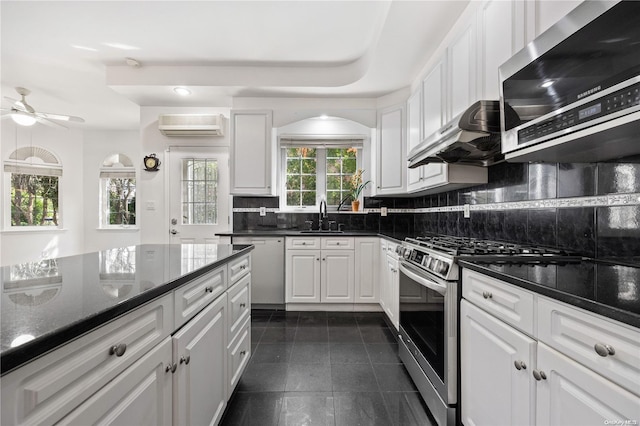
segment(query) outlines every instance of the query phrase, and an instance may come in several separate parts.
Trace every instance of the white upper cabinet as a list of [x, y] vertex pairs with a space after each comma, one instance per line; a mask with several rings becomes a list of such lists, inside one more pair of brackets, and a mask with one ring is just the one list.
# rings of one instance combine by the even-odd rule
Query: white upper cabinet
[[[498, 0], [490, 0], [482, 3], [478, 12], [479, 57], [478, 64], [479, 72], [478, 76], [480, 86], [479, 95], [482, 99], [493, 100], [499, 99], [499, 81], [498, 68], [525, 45], [525, 36], [526, 30], [524, 1], [512, 0], [508, 1]], [[547, 2], [555, 4], [557, 2]]]
[[265, 110], [250, 110], [244, 111], [239, 110], [231, 112], [231, 193], [235, 195], [275, 195], [273, 179], [272, 161], [273, 157], [272, 140], [272, 112]]
[[435, 63], [422, 82], [423, 111], [422, 112], [422, 138], [428, 137], [443, 126], [446, 120], [445, 97], [445, 65], [444, 58]]
[[404, 127], [405, 123], [405, 106], [397, 106], [379, 112], [378, 117], [378, 125], [377, 176], [376, 195], [399, 194], [404, 192], [406, 187], [406, 168], [405, 135]]
[[[422, 137], [421, 132], [422, 96], [422, 92], [420, 87], [409, 99], [407, 103], [407, 156], [420, 142]], [[409, 193], [420, 187], [422, 172], [421, 174], [422, 167], [411, 169], [407, 169], [407, 189]]]
[[475, 21], [471, 19], [451, 44], [448, 49], [449, 91], [449, 118], [451, 119], [466, 110], [471, 104], [477, 100], [477, 96], [476, 83], [477, 79], [476, 62], [476, 44], [477, 42]]
[[541, 34], [557, 22], [583, 1], [581, 0], [557, 0], [553, 1], [535, 1], [535, 35], [536, 37]]

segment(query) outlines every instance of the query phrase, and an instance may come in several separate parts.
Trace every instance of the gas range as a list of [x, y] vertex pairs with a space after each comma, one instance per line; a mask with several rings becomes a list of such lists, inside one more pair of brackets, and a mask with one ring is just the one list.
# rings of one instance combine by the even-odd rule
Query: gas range
[[457, 280], [459, 276], [459, 269], [455, 260], [461, 257], [469, 257], [475, 262], [484, 262], [514, 264], [560, 264], [580, 262], [583, 257], [561, 249], [470, 238], [440, 235], [425, 235], [412, 238], [408, 236], [396, 250], [401, 259], [419, 268], [445, 280]]

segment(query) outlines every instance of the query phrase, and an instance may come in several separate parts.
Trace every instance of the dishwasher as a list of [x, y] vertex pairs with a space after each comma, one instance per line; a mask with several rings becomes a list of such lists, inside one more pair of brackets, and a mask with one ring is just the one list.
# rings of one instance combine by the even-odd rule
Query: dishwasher
[[285, 249], [284, 237], [236, 237], [234, 236], [232, 240], [234, 244], [252, 244], [256, 248], [251, 252], [252, 262], [251, 270], [252, 280], [252, 289], [251, 294], [252, 308], [283, 308], [285, 301], [285, 281], [284, 277]]

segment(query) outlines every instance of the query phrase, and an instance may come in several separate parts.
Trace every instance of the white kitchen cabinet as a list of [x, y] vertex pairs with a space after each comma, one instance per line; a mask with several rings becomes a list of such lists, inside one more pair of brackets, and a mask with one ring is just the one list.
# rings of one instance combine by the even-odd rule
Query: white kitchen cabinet
[[236, 110], [231, 112], [231, 195], [275, 195], [273, 175], [272, 118], [272, 112], [267, 110]]
[[210, 425], [217, 424], [223, 413], [226, 406], [227, 396], [227, 340], [227, 294], [221, 296], [208, 306], [173, 336], [173, 360], [177, 366], [173, 378], [174, 397], [173, 412], [173, 425]]
[[158, 345], [59, 422], [58, 425], [144, 425], [151, 426], [172, 424], [172, 375], [170, 370], [172, 365], [172, 349], [171, 338], [166, 338], [162, 343]]
[[625, 420], [638, 421], [640, 417], [640, 398], [626, 390], [540, 342], [538, 346], [537, 357], [537, 370], [544, 374], [544, 378], [536, 382], [536, 395], [537, 405], [536, 414], [537, 424], [553, 426], [568, 425], [581, 425], [628, 424]]
[[228, 333], [229, 340], [232, 340], [237, 334], [250, 315], [251, 309], [251, 292], [252, 274], [250, 273], [245, 275], [230, 287], [227, 293], [228, 309], [227, 313], [228, 321]]
[[379, 276], [378, 272], [380, 239], [376, 237], [372, 238], [355, 238], [355, 287], [354, 302], [359, 303], [379, 303]]
[[[422, 112], [422, 88], [420, 88], [412, 94], [407, 103], [407, 156], [409, 157], [410, 152], [421, 142], [422, 138], [421, 128]], [[407, 167], [407, 191], [410, 192], [420, 188], [421, 182], [421, 173], [423, 166], [411, 169]]]
[[478, 99], [476, 86], [477, 78], [477, 68], [476, 54], [477, 48], [476, 25], [475, 20], [469, 19], [449, 46], [447, 50], [448, 84], [449, 109], [448, 118], [451, 119], [464, 111]]
[[216, 298], [223, 294], [227, 290], [228, 282], [227, 276], [228, 272], [227, 264], [210, 272], [180, 287], [174, 291], [174, 313], [175, 317], [174, 322], [174, 327], [176, 330], [193, 317]]
[[427, 138], [444, 125], [447, 119], [446, 112], [445, 67], [445, 59], [443, 58], [435, 63], [422, 82], [422, 139]]
[[[388, 318], [397, 330], [399, 330], [399, 261], [395, 256], [388, 254], [385, 258], [386, 267], [384, 285], [385, 283], [384, 295], [385, 299], [383, 307]], [[389, 253], [389, 248], [386, 249]]]
[[227, 348], [228, 359], [227, 382], [227, 395], [230, 397], [238, 383], [244, 370], [249, 362], [251, 355], [251, 319], [247, 317], [244, 323], [230, 342]]
[[313, 249], [309, 250], [301, 249], [290, 249], [286, 250], [285, 271], [286, 303], [320, 303], [321, 299], [320, 286], [320, 250]]
[[484, 167], [454, 164], [432, 163], [420, 167], [420, 173], [419, 183], [413, 186], [412, 192], [424, 194], [435, 193], [476, 185], [488, 182], [488, 169]]
[[[493, 100], [499, 99], [499, 84], [498, 68], [514, 54], [526, 45], [525, 0], [489, 0], [483, 2], [480, 7], [478, 13], [479, 40], [478, 45], [479, 57], [478, 63], [480, 91], [479, 95], [482, 99]], [[547, 2], [552, 9], [556, 2]]]
[[379, 266], [377, 272], [379, 276], [379, 303], [383, 311], [386, 312], [387, 306], [386, 307], [389, 296], [387, 295], [389, 286], [387, 282], [388, 278], [387, 271], [387, 240], [380, 238], [379, 259]]
[[397, 106], [378, 112], [378, 137], [376, 187], [376, 195], [400, 194], [404, 192], [406, 188], [406, 160], [405, 131], [404, 127], [405, 117], [405, 106]]
[[583, 2], [580, 0], [558, 0], [552, 1], [538, 0], [534, 2], [535, 8], [535, 37], [537, 37], [565, 16], [578, 5]]
[[536, 341], [462, 299], [460, 313], [460, 339], [461, 343], [460, 362], [462, 384], [461, 395], [461, 422], [466, 425], [495, 425], [504, 424], [521, 425], [534, 424], [535, 404], [534, 394], [536, 385], [531, 373], [535, 365]]
[[352, 303], [354, 299], [355, 258], [353, 250], [321, 250], [321, 302], [348, 303]]

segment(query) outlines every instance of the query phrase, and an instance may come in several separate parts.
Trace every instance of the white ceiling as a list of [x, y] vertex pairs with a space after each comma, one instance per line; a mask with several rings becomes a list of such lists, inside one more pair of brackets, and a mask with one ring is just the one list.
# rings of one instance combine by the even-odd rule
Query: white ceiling
[[[13, 87], [22, 86], [32, 91], [27, 100], [38, 111], [83, 116], [87, 122], [76, 126], [87, 129], [138, 129], [140, 106], [233, 106], [233, 97], [303, 97], [376, 98], [410, 85], [467, 4], [469, 0], [415, 1], [33, 1], [4, 1], [0, 3], [1, 35], [1, 88], [3, 96], [17, 97]], [[192, 96], [180, 97], [171, 90], [178, 85], [189, 87]], [[142, 65], [136, 69], [125, 64], [125, 57], [135, 58]], [[131, 51], [105, 44], [116, 43], [131, 46]]]

